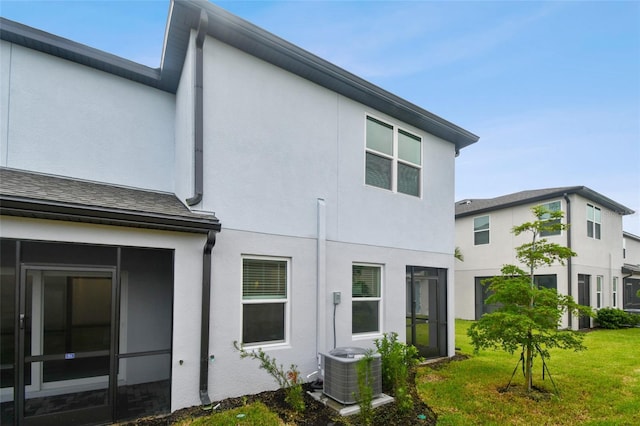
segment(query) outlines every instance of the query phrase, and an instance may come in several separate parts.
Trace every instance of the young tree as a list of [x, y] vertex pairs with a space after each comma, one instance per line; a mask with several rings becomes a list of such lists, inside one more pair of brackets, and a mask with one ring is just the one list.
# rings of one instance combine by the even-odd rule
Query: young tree
[[532, 375], [533, 361], [537, 351], [543, 359], [550, 357], [549, 349], [554, 348], [581, 350], [585, 349], [582, 343], [583, 335], [569, 330], [559, 330], [563, 313], [568, 312], [572, 315], [593, 315], [591, 309], [577, 304], [571, 296], [558, 294], [556, 289], [539, 288], [534, 281], [534, 275], [537, 269], [557, 263], [564, 265], [565, 260], [577, 254], [568, 248], [541, 238], [542, 233], [567, 229], [567, 225], [560, 222], [564, 214], [560, 211], [550, 211], [540, 205], [531, 209], [536, 220], [513, 227], [512, 231], [515, 235], [530, 234], [531, 241], [516, 248], [516, 256], [520, 263], [526, 266], [526, 271], [515, 265], [505, 265], [501, 271], [501, 275], [485, 280], [484, 285], [488, 285], [492, 293], [485, 302], [500, 305], [494, 312], [485, 314], [471, 326], [468, 332], [475, 350], [492, 348], [504, 350], [512, 354], [522, 347], [524, 368], [527, 391], [531, 392], [533, 385]]

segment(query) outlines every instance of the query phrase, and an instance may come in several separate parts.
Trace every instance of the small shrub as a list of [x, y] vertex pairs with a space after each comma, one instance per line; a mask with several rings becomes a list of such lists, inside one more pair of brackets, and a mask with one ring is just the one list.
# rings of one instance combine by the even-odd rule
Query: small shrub
[[395, 398], [399, 412], [405, 412], [410, 411], [413, 407], [413, 398], [409, 391], [409, 372], [412, 367], [416, 365], [419, 359], [417, 350], [414, 346], [405, 344], [397, 340], [398, 334], [394, 332], [384, 334], [382, 339], [376, 339], [375, 342], [376, 347], [381, 356], [381, 362], [383, 389], [387, 392], [391, 392]]
[[239, 346], [238, 341], [233, 341], [234, 348], [240, 352], [241, 359], [248, 358], [246, 357], [260, 361], [260, 368], [268, 372], [277, 382], [279, 386], [285, 390], [285, 400], [294, 411], [300, 413], [305, 410], [304, 395], [300, 373], [297, 369], [296, 365], [292, 364], [286, 372], [282, 365], [278, 365], [275, 359], [270, 357], [259, 347], [257, 351], [247, 351], [243, 348]]
[[632, 313], [628, 313], [629, 323], [629, 325], [634, 326], [640, 326], [640, 314]]
[[365, 425], [369, 425], [373, 424], [373, 410], [372, 406], [373, 396], [373, 387], [372, 366], [373, 358], [370, 351], [368, 351], [363, 358], [359, 360], [356, 366], [358, 384], [360, 413], [359, 413], [361, 424]]
[[600, 327], [608, 329], [616, 329], [621, 328], [626, 325], [630, 325], [634, 320], [631, 314], [629, 314], [620, 309], [614, 308], [603, 308], [597, 311], [596, 320]]

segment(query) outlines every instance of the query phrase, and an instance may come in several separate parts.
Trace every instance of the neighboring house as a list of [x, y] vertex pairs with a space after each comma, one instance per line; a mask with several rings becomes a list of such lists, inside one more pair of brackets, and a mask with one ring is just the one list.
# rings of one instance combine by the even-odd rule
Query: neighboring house
[[624, 263], [622, 271], [623, 273], [623, 300], [622, 309], [633, 312], [640, 312], [640, 296], [638, 293], [640, 290], [640, 236], [635, 235], [624, 231], [623, 236], [623, 259]]
[[453, 255], [454, 249], [454, 159], [461, 149], [477, 141], [477, 136], [371, 84], [205, 1], [171, 1], [160, 70], [154, 69], [6, 20], [0, 21], [0, 183], [2, 302], [2, 424], [105, 422], [164, 412], [275, 388], [272, 378], [232, 348], [235, 340], [250, 349], [260, 347], [285, 366], [295, 362], [304, 376], [318, 369], [318, 354], [339, 346], [374, 347], [374, 340], [391, 331], [417, 345], [424, 356], [454, 355]]
[[[556, 289], [559, 293], [571, 295], [578, 303], [598, 309], [604, 307], [623, 307], [622, 283], [626, 274], [623, 266], [622, 235], [622, 216], [634, 213], [630, 209], [584, 186], [566, 187], [524, 191], [490, 199], [469, 199], [456, 202], [455, 209], [456, 244], [464, 256], [464, 262], [456, 261], [455, 272], [456, 316], [465, 319], [478, 319], [483, 313], [492, 311], [495, 307], [484, 303], [488, 296], [487, 289], [481, 284], [482, 280], [499, 274], [503, 264], [518, 264], [515, 254], [515, 247], [531, 240], [531, 235], [523, 234], [517, 237], [511, 231], [513, 227], [534, 219], [530, 208], [541, 204], [552, 210], [561, 210], [564, 214], [563, 223], [569, 224], [568, 230], [542, 236], [550, 241], [569, 247], [577, 254], [562, 265], [556, 264], [536, 270], [535, 280], [539, 285]], [[574, 329], [591, 327], [590, 318], [575, 318], [565, 315], [561, 326]]]

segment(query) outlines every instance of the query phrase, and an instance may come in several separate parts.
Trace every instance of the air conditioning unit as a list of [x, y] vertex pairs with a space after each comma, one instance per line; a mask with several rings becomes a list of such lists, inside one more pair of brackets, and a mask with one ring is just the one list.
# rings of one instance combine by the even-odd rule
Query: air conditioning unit
[[[323, 393], [333, 399], [343, 404], [354, 404], [358, 402], [359, 398], [357, 367], [358, 362], [364, 357], [367, 351], [363, 348], [347, 347], [341, 347], [333, 350], [326, 354], [321, 354], [324, 373], [323, 388]], [[375, 397], [382, 393], [381, 366], [381, 358], [379, 353], [372, 353], [373, 358], [371, 366], [373, 396]]]

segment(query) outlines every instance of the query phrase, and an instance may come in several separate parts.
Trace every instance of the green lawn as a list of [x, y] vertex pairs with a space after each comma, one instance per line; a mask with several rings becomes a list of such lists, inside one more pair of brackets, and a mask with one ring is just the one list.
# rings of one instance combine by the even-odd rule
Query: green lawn
[[[438, 415], [438, 425], [577, 425], [640, 425], [640, 328], [617, 330], [596, 330], [586, 333], [584, 342], [588, 349], [582, 352], [553, 350], [548, 365], [553, 378], [560, 391], [560, 398], [554, 397], [537, 401], [510, 393], [501, 393], [497, 390], [506, 385], [519, 359], [519, 353], [512, 355], [499, 351], [483, 351], [475, 355], [466, 332], [472, 321], [456, 320], [456, 345], [464, 354], [471, 355], [470, 359], [451, 363], [438, 371], [428, 367], [420, 368], [416, 380], [417, 389], [422, 398]], [[543, 382], [540, 361], [536, 358], [534, 366], [534, 385], [550, 390], [554, 387], [547, 377]], [[524, 380], [520, 368], [512, 383], [523, 386]]]

